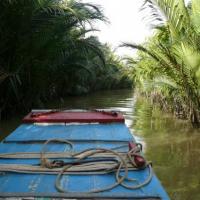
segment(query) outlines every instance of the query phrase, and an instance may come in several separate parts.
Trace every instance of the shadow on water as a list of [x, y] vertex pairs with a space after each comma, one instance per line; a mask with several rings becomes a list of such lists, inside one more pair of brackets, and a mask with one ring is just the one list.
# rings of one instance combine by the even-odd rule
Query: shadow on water
[[2, 140], [9, 134], [19, 126], [21, 122], [21, 117], [17, 116], [15, 117], [13, 117], [9, 120], [4, 121], [0, 121], [0, 141]]
[[[136, 137], [137, 140], [143, 144], [145, 156], [153, 162], [155, 172], [170, 195], [173, 200], [196, 200], [200, 199], [200, 172], [199, 168], [200, 164], [200, 130], [194, 129], [190, 126], [190, 124], [184, 121], [175, 119], [172, 115], [162, 112], [156, 107], [152, 107], [146, 99], [139, 98], [135, 98], [132, 90], [115, 90], [113, 91], [103, 91], [79, 97], [69, 97], [58, 102], [53, 102], [46, 105], [46, 108], [86, 109], [92, 109], [96, 108], [121, 110], [124, 114], [126, 119], [126, 123]], [[0, 127], [0, 133], [1, 131], [0, 139], [4, 137], [8, 134], [20, 123], [19, 119], [14, 119], [8, 122], [1, 122]]]
[[200, 164], [200, 159], [199, 155], [200, 151], [200, 130], [196, 129], [193, 129], [189, 123], [185, 121], [175, 119], [172, 115], [165, 113], [161, 112], [157, 107], [152, 107], [149, 102], [142, 99], [138, 99], [134, 106], [135, 110], [133, 114], [135, 118], [131, 127], [133, 131], [140, 139], [145, 145], [145, 155], [148, 159], [153, 161], [153, 165], [157, 175], [160, 179], [170, 195], [172, 199], [177, 200], [196, 200], [200, 199], [200, 172], [199, 168]]

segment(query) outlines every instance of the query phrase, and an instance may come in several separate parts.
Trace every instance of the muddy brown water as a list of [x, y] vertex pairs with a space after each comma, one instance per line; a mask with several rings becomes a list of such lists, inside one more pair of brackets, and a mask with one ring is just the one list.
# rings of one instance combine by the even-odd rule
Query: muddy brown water
[[[99, 108], [119, 110], [123, 112], [125, 116], [127, 125], [131, 130], [138, 142], [142, 143], [144, 148], [144, 153], [147, 159], [152, 161], [154, 170], [172, 199], [177, 200], [200, 200], [200, 129], [194, 129], [187, 121], [179, 120], [173, 117], [173, 115], [160, 111], [158, 107], [152, 106], [147, 100], [140, 98], [136, 98], [132, 90], [115, 90], [113, 91], [103, 91], [79, 97], [69, 97], [60, 101], [50, 103], [44, 108], [88, 109]], [[5, 137], [20, 124], [21, 115], [6, 121], [0, 122], [0, 140]]]

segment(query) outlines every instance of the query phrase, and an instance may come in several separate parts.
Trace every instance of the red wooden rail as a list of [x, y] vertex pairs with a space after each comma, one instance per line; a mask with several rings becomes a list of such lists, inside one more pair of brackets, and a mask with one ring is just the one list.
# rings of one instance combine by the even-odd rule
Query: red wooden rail
[[125, 120], [122, 114], [118, 112], [112, 111], [95, 111], [81, 112], [63, 111], [59, 111], [54, 110], [50, 111], [41, 112], [43, 111], [32, 112], [27, 115], [23, 120], [24, 123], [110, 123], [115, 122], [120, 123], [124, 123]]

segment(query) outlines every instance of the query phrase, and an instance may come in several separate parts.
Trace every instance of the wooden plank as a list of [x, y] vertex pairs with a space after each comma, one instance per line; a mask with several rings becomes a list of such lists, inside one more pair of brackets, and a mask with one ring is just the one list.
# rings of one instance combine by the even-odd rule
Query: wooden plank
[[24, 123], [35, 123], [33, 122], [42, 123], [46, 122], [49, 123], [63, 123], [61, 122], [68, 123], [72, 123], [76, 122], [81, 123], [111, 123], [115, 122], [120, 123], [124, 123], [125, 120], [122, 114], [118, 112], [114, 111], [92, 111], [84, 112], [76, 111], [78, 112], [68, 111], [51, 110], [49, 111], [42, 111], [32, 112], [27, 115], [23, 120]]
[[133, 140], [133, 137], [128, 129], [125, 124], [119, 123], [115, 123], [117, 124], [98, 124], [76, 125], [66, 125], [68, 126], [59, 125], [43, 126], [31, 124], [22, 124], [3, 141], [8, 142], [14, 142], [27, 141], [31, 142], [36, 141], [45, 141], [49, 139], [57, 138], [60, 139], [64, 139], [72, 141], [125, 141], [129, 141]]

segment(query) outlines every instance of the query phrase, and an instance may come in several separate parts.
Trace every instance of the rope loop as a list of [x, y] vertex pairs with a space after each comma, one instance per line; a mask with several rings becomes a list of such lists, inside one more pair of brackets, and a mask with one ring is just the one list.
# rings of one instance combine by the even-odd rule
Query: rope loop
[[48, 144], [51, 143], [55, 142], [59, 143], [63, 143], [68, 145], [70, 146], [70, 150], [74, 149], [73, 148], [73, 144], [70, 141], [62, 139], [57, 139], [58, 138], [54, 139], [50, 139], [46, 141], [43, 145], [40, 155], [41, 166], [43, 167], [50, 168], [50, 169], [56, 167], [56, 163], [53, 163], [48, 160], [45, 156], [46, 151], [47, 147]]
[[[0, 154], [0, 158], [19, 158], [27, 159], [34, 158], [39, 158], [41, 163], [37, 166], [32, 165], [4, 164], [0, 164], [0, 171], [4, 172], [29, 173], [57, 174], [55, 183], [55, 187], [59, 192], [66, 193], [71, 192], [62, 187], [61, 180], [65, 174], [77, 175], [85, 175], [106, 174], [113, 173], [115, 177], [115, 181], [114, 183], [103, 188], [94, 189], [89, 191], [83, 192], [88, 194], [102, 192], [110, 190], [120, 185], [128, 189], [138, 189], [143, 187], [148, 184], [151, 180], [153, 176], [153, 172], [152, 168], [151, 163], [147, 163], [143, 156], [141, 155], [142, 145], [138, 143], [128, 143], [126, 147], [130, 147], [128, 152], [119, 152], [119, 149], [125, 146], [120, 146], [120, 148], [109, 149], [103, 148], [90, 148], [80, 152], [72, 153], [73, 147], [73, 143], [67, 140], [63, 139], [49, 139], [44, 143], [40, 153], [36, 153], [26, 152], [26, 155], [21, 152], [18, 153]], [[50, 143], [62, 143], [68, 145], [71, 152], [55, 152], [47, 151], [47, 148]], [[147, 173], [147, 178], [143, 182], [139, 182], [138, 180], [128, 177], [129, 170], [143, 170], [145, 169], [149, 169], [144, 172]], [[64, 161], [59, 158], [70, 159], [69, 163]], [[48, 160], [53, 158], [58, 160]], [[126, 184], [128, 180], [129, 184]]]

